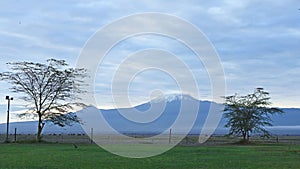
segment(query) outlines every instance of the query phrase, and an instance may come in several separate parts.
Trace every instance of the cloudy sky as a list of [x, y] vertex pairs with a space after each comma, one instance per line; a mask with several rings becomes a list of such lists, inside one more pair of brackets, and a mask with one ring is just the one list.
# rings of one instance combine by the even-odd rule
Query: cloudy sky
[[[204, 1], [193, 0], [189, 1], [178, 0], [170, 1], [133, 1], [119, 0], [103, 1], [89, 0], [83, 1], [71, 0], [58, 3], [51, 1], [0, 1], [0, 71], [7, 71], [6, 63], [14, 61], [28, 61], [43, 62], [49, 58], [64, 59], [74, 67], [81, 50], [89, 38], [99, 29], [121, 18], [129, 15], [147, 12], [158, 12], [170, 14], [181, 18], [194, 25], [204, 33], [217, 51], [224, 69], [227, 89], [227, 95], [236, 93], [245, 94], [251, 92], [257, 87], [263, 87], [270, 92], [274, 106], [287, 107], [300, 107], [300, 92], [299, 88], [300, 78], [300, 2], [296, 0], [276, 1], [266, 0], [262, 1], [254, 0], [246, 0], [240, 1], [236, 0]], [[165, 37], [149, 35], [131, 37], [117, 44], [106, 57], [104, 63], [99, 67], [96, 82], [96, 94], [101, 107], [108, 107], [112, 104], [109, 98], [110, 82], [113, 76], [109, 72], [120, 64], [125, 57], [144, 49], [159, 48], [176, 55], [186, 63], [197, 78], [200, 99], [211, 99], [211, 89], [206, 71], [201, 63], [195, 63], [192, 58], [196, 56], [176, 40]], [[132, 81], [129, 91], [134, 104], [149, 99], [150, 92], [158, 90], [167, 93], [176, 93], [178, 89], [172, 77], [156, 70], [142, 72]], [[0, 94], [3, 98], [0, 104], [6, 104], [5, 95], [16, 95], [8, 92], [8, 83], [0, 82]], [[0, 112], [6, 112], [5, 108], [1, 108]], [[139, 83], [146, 80], [152, 83]], [[22, 103], [16, 99], [15, 103]]]

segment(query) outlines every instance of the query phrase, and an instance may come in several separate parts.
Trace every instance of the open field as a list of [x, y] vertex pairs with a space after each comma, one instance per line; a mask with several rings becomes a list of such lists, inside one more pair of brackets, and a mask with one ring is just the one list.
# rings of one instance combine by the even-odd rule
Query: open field
[[[57, 134], [51, 135], [43, 135], [43, 140], [47, 142], [54, 143], [66, 143], [87, 144], [91, 144], [91, 139], [87, 135], [79, 134], [73, 134], [65, 135]], [[281, 135], [283, 136], [274, 136], [269, 138], [265, 138], [257, 136], [251, 137], [249, 140], [258, 143], [271, 143], [294, 144], [300, 144], [300, 136], [287, 136]], [[242, 138], [236, 137], [217, 136], [213, 136], [208, 139], [209, 140], [203, 144], [206, 145], [224, 145], [233, 143], [237, 142]], [[199, 145], [198, 140], [198, 135], [189, 135], [181, 141], [180, 145], [189, 145], [187, 146], [195, 145]], [[34, 142], [35, 139], [35, 135], [28, 135], [24, 134], [22, 135], [17, 135], [16, 138], [17, 142], [22, 142], [20, 143], [29, 142]], [[99, 136], [94, 136], [94, 140], [96, 138], [100, 139], [105, 140], [109, 143], [113, 142], [112, 138], [114, 138], [112, 135], [101, 135]], [[164, 140], [160, 140], [160, 143], [163, 144], [168, 143], [169, 141], [168, 137], [165, 137]], [[150, 144], [157, 144], [158, 140], [149, 139], [148, 142]], [[13, 143], [15, 139], [14, 135], [9, 135], [9, 140]], [[0, 143], [5, 141], [5, 135], [0, 135]], [[176, 135], [172, 135], [171, 140], [173, 142], [177, 140]], [[134, 135], [132, 137], [145, 137], [148, 135]]]
[[233, 145], [215, 146], [178, 146], [167, 152], [161, 155], [144, 159], [133, 159], [120, 157], [109, 153], [94, 144], [81, 144], [75, 149], [72, 144], [16, 144], [0, 144], [0, 168], [33, 169], [41, 168], [45, 169], [50, 168], [68, 169], [79, 168], [85, 168], [89, 169], [96, 168], [106, 168], [117, 169], [122, 168], [139, 169], [144, 168], [155, 169], [153, 168], [172, 169], [177, 168], [181, 169], [202, 168], [279, 168], [298, 168], [300, 165], [300, 145], [271, 144], [267, 144], [244, 146]]

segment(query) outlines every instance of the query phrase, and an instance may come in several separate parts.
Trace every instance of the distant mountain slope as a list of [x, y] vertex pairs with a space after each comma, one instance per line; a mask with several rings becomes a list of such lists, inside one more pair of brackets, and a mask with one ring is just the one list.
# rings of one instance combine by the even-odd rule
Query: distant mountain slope
[[[85, 133], [82, 128], [80, 124], [75, 124], [71, 126], [60, 127], [56, 125], [50, 124], [46, 124], [44, 130], [43, 129], [43, 134], [83, 134]], [[10, 130], [8, 131], [12, 134], [14, 133], [14, 129], [17, 128], [17, 133], [20, 134], [35, 134], [37, 131], [37, 121], [28, 121], [26, 122], [16, 122], [10, 123], [9, 128]], [[6, 124], [0, 124], [0, 132], [1, 134], [6, 133]]]
[[[181, 104], [185, 104], [186, 106], [184, 112], [185, 117], [191, 115], [192, 110], [195, 105], [199, 106], [198, 115], [196, 119], [195, 124], [191, 130], [190, 134], [199, 134], [208, 114], [210, 107], [212, 104], [221, 110], [222, 105], [208, 101], [200, 101], [186, 95], [181, 96], [179, 95], [171, 95], [164, 98], [158, 98], [151, 101], [151, 102], [142, 104], [133, 108], [116, 109], [106, 110], [100, 110], [103, 116], [114, 129], [123, 133], [150, 133], [157, 134], [169, 129], [178, 116]], [[300, 135], [300, 109], [296, 108], [292, 108], [288, 109], [284, 108], [282, 110], [286, 113], [282, 115], [274, 115], [272, 118], [274, 126], [269, 129], [274, 134], [281, 134]], [[161, 105], [165, 105], [163, 112], [158, 118], [148, 123], [141, 123], [130, 121], [123, 117], [119, 112], [134, 116], [136, 116], [132, 111], [140, 111], [141, 115], [144, 113], [155, 113], [160, 112]], [[84, 132], [80, 124], [75, 124], [72, 126], [61, 127], [49, 124], [47, 124], [43, 132], [45, 134], [50, 134], [54, 133], [59, 134], [71, 134], [84, 133]], [[19, 122], [10, 124], [10, 133], [13, 133], [15, 127], [18, 129], [18, 133], [27, 134], [32, 134], [36, 133], [37, 122], [34, 121], [30, 122]], [[222, 118], [214, 134], [227, 134], [228, 130], [224, 128], [227, 119]], [[0, 124], [0, 133], [5, 133], [6, 129], [6, 124]], [[181, 126], [183, 128], [187, 126], [190, 122], [188, 121]], [[176, 132], [180, 133], [180, 131], [172, 131]]]
[[300, 125], [300, 109], [298, 108], [282, 108], [282, 109], [285, 113], [277, 115], [274, 115], [272, 118], [274, 126], [291, 126]]

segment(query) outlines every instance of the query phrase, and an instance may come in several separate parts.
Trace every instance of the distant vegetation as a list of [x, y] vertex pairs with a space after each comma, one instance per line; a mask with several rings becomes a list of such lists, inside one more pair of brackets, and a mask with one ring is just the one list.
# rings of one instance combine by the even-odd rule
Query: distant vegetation
[[61, 126], [68, 125], [73, 122], [80, 122], [74, 113], [69, 113], [73, 106], [78, 106], [83, 104], [74, 101], [77, 93], [83, 92], [80, 87], [85, 83], [81, 79], [85, 77], [85, 69], [76, 69], [70, 68], [68, 64], [63, 60], [48, 59], [47, 64], [28, 62], [20, 62], [8, 63], [12, 71], [0, 73], [0, 79], [5, 80], [12, 84], [11, 91], [23, 95], [22, 99], [29, 103], [30, 110], [25, 113], [20, 115], [22, 117], [32, 116], [38, 118], [38, 127], [36, 141], [41, 142], [41, 134], [46, 122], [51, 122]]
[[230, 135], [241, 135], [243, 138], [242, 142], [245, 143], [249, 142], [249, 138], [251, 133], [261, 133], [265, 136], [269, 136], [271, 134], [263, 127], [268, 126], [272, 126], [271, 121], [271, 115], [278, 113], [283, 113], [281, 109], [275, 108], [270, 108], [271, 103], [270, 100], [269, 93], [263, 90], [263, 88], [256, 88], [254, 93], [243, 96], [234, 95], [225, 97], [226, 101], [225, 108], [225, 118], [229, 119], [225, 127], [230, 127]]

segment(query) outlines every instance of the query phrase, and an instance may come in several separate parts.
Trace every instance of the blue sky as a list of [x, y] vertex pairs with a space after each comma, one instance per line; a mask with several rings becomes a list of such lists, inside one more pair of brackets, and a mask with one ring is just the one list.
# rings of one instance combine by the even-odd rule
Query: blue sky
[[[78, 55], [88, 39], [100, 28], [124, 16], [146, 12], [160, 12], [175, 15], [188, 21], [200, 29], [208, 38], [214, 46], [219, 55], [225, 73], [228, 95], [236, 93], [245, 94], [251, 92], [257, 87], [263, 87], [270, 92], [274, 106], [287, 107], [300, 107], [300, 92], [299, 88], [300, 80], [300, 2], [296, 0], [276, 1], [267, 0], [263, 1], [251, 0], [197, 1], [199, 0], [183, 1], [178, 0], [170, 1], [129, 1], [125, 0], [97, 1], [82, 1], [72, 0], [59, 3], [52, 1], [13, 1], [0, 1], [0, 71], [8, 70], [5, 63], [15, 61], [30, 61], [43, 62], [49, 58], [65, 59], [70, 65], [75, 66]], [[132, 53], [139, 49], [162, 46], [166, 49], [175, 49], [174, 53], [180, 55], [183, 59], [192, 54], [172, 40], [161, 37], [148, 36], [134, 37], [118, 45], [111, 51], [111, 55], [104, 67], [104, 72], [111, 70], [110, 63], [116, 64], [120, 59], [116, 56], [124, 51], [123, 55]], [[155, 86], [159, 86], [160, 90], [171, 93], [176, 91], [176, 85], [170, 86], [172, 79], [164, 78], [165, 75], [161, 74], [156, 77], [155, 72], [149, 73], [145, 72], [143, 76], [156, 85], [139, 84], [137, 80], [132, 85], [133, 101], [136, 105], [140, 101], [145, 101], [149, 96], [149, 91], [154, 90]], [[107, 85], [106, 80], [110, 78], [104, 73], [100, 71], [97, 81], [99, 98], [102, 107], [110, 107], [110, 99], [106, 100], [108, 93], [106, 93]], [[200, 77], [197, 81], [201, 87], [199, 93], [201, 99], [210, 99], [211, 94], [206, 72], [202, 70], [198, 72]], [[0, 96], [4, 97], [0, 104], [5, 104], [4, 95], [15, 95], [8, 92], [8, 84], [1, 82]], [[186, 60], [195, 73], [201, 65], [193, 64], [193, 60]], [[155, 80], [160, 78], [169, 80]], [[15, 100], [15, 104], [22, 102]], [[6, 112], [2, 108], [0, 112]]]

